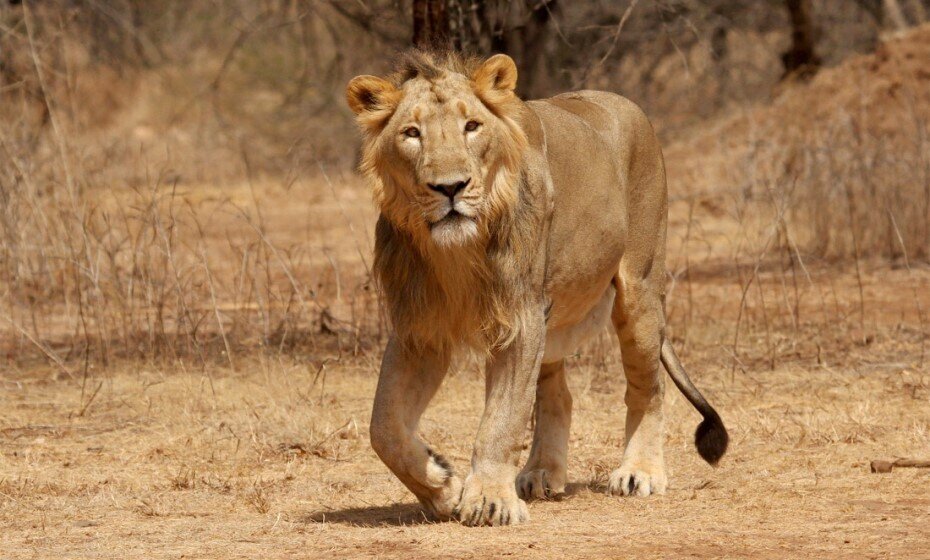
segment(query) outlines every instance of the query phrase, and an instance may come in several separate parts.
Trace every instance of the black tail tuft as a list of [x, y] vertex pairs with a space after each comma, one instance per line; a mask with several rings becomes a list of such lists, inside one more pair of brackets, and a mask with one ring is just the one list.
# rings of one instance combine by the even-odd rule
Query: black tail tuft
[[699, 425], [695, 433], [695, 442], [699, 455], [710, 464], [715, 466], [726, 452], [728, 445], [729, 438], [725, 427], [719, 415], [714, 412], [707, 416]]
[[711, 465], [716, 465], [725, 453], [727, 449], [729, 438], [720, 416], [701, 394], [691, 381], [679, 360], [669, 340], [664, 339], [661, 350], [661, 360], [676, 386], [694, 407], [700, 412], [704, 419], [697, 428], [695, 435], [695, 445], [701, 457]]

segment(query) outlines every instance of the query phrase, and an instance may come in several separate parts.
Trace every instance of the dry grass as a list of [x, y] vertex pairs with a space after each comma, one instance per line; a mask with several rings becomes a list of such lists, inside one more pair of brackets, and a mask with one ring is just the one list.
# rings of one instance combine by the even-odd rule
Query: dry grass
[[[697, 380], [723, 412], [733, 437], [732, 450], [718, 470], [701, 463], [689, 441], [697, 416], [677, 393], [669, 393], [668, 453], [673, 483], [667, 496], [644, 499], [614, 499], [602, 494], [607, 474], [621, 458], [623, 385], [615, 346], [606, 335], [570, 363], [570, 383], [576, 402], [570, 457], [570, 494], [563, 502], [532, 504], [530, 525], [501, 529], [469, 529], [453, 523], [427, 524], [410, 494], [380, 463], [368, 445], [367, 425], [376, 376], [377, 350], [326, 362], [323, 375], [316, 359], [240, 359], [238, 372], [219, 366], [192, 369], [119, 363], [92, 378], [102, 386], [91, 403], [78, 381], [54, 380], [42, 369], [5, 377], [0, 399], [0, 522], [5, 527], [0, 557], [140, 557], [444, 557], [613, 557], [635, 554], [777, 558], [914, 555], [930, 536], [926, 515], [930, 494], [926, 471], [908, 468], [881, 476], [867, 472], [871, 458], [924, 455], [930, 446], [930, 373], [919, 365], [918, 345], [889, 326], [867, 346], [845, 345], [845, 358], [820, 365], [792, 363], [734, 373], [719, 348], [692, 349], [686, 358]], [[446, 453], [457, 469], [466, 470], [481, 407], [482, 381], [475, 367], [465, 366], [449, 379], [421, 425], [425, 437]], [[698, 299], [718, 291], [736, 295], [740, 286], [732, 281], [719, 285], [694, 285]], [[907, 282], [905, 273], [886, 274], [881, 294], [890, 297]], [[846, 279], [836, 295], [841, 302], [856, 299], [855, 283]], [[893, 325], [899, 315], [890, 310], [884, 318]], [[930, 286], [930, 275], [921, 274], [922, 287]]]
[[[690, 442], [697, 415], [677, 393], [669, 392], [668, 452], [673, 486], [666, 497], [626, 500], [604, 496], [602, 488], [622, 449], [623, 384], [615, 341], [605, 333], [570, 361], [570, 382], [576, 402], [570, 461], [571, 496], [560, 502], [533, 504], [529, 526], [494, 530], [426, 523], [414, 500], [371, 452], [366, 432], [381, 348], [363, 309], [353, 324], [352, 305], [364, 292], [366, 245], [355, 246], [372, 215], [363, 187], [350, 178], [339, 178], [337, 195], [294, 197], [321, 184], [294, 185], [289, 192], [265, 184], [255, 199], [268, 224], [264, 235], [276, 248], [301, 240], [318, 249], [291, 270], [333, 313], [329, 321], [293, 335], [297, 343], [284, 349], [233, 337], [232, 320], [225, 335], [237, 341], [231, 359], [199, 359], [195, 353], [128, 360], [114, 353], [108, 365], [65, 357], [70, 339], [53, 348], [73, 376], [52, 360], [45, 365], [9, 355], [0, 395], [0, 522], [5, 529], [0, 551], [2, 557], [362, 557], [614, 557], [632, 554], [714, 557], [833, 557], [914, 553], [929, 536], [925, 511], [930, 502], [925, 471], [901, 469], [882, 476], [867, 472], [871, 458], [923, 455], [930, 446], [930, 378], [924, 349], [930, 338], [917, 302], [930, 290], [930, 271], [924, 268], [850, 267], [795, 268], [732, 261], [734, 250], [719, 241], [704, 254], [683, 251], [694, 238], [715, 239], [740, 225], [724, 218], [702, 217], [686, 199], [673, 204], [670, 304], [672, 334], [695, 378], [723, 413], [733, 437], [732, 451], [716, 471], [701, 463]], [[450, 379], [423, 421], [423, 434], [464, 472], [480, 413], [483, 382], [477, 367], [464, 363]], [[212, 198], [207, 188], [175, 193], [209, 216], [202, 237], [219, 294], [227, 294], [225, 252], [235, 231], [258, 243], [238, 213], [206, 210], [252, 196], [244, 185]], [[262, 309], [209, 305], [202, 311], [208, 319], [228, 317], [261, 325]], [[201, 254], [181, 243], [179, 250], [196, 270]], [[207, 293], [185, 288], [178, 292], [193, 301], [209, 301]], [[283, 269], [273, 267], [282, 286], [290, 285]], [[206, 329], [221, 354], [217, 330]], [[689, 226], [704, 231], [685, 240]]]
[[[673, 142], [667, 151], [671, 193], [668, 308], [671, 336], [700, 387], [705, 387], [732, 430], [732, 451], [716, 471], [701, 463], [689, 442], [696, 416], [677, 393], [671, 393], [668, 447], [673, 487], [667, 496], [640, 500], [609, 499], [600, 490], [621, 455], [623, 384], [616, 344], [606, 333], [569, 362], [576, 406], [570, 464], [571, 493], [563, 502], [533, 504], [527, 527], [484, 530], [426, 523], [408, 491], [377, 461], [366, 440], [370, 407], [386, 326], [368, 274], [374, 213], [366, 187], [344, 168], [294, 157], [277, 170], [254, 163], [268, 153], [248, 150], [248, 133], [201, 145], [213, 124], [185, 137], [186, 122], [163, 123], [167, 129], [139, 129], [125, 112], [98, 130], [88, 124], [106, 113], [107, 97], [84, 109], [78, 101], [94, 97], [78, 70], [129, 90], [137, 87], [71, 56], [82, 51], [68, 42], [67, 21], [34, 27], [22, 21], [6, 33], [22, 46], [16, 62], [43, 78], [18, 91], [20, 105], [0, 111], [0, 253], [0, 553], [2, 557], [461, 557], [613, 557], [631, 555], [743, 557], [913, 556], [928, 539], [926, 470], [868, 474], [869, 459], [927, 454], [930, 444], [928, 205], [927, 83], [926, 28], [826, 73], [809, 86], [790, 86], [775, 103], [724, 119], [715, 129]], [[461, 363], [423, 422], [423, 433], [464, 472], [480, 412], [482, 381], [475, 365]], [[162, 98], [186, 77], [213, 78], [216, 67], [196, 57], [191, 74], [166, 75], [149, 101], [167, 111], [180, 101]], [[196, 97], [185, 91], [192, 112], [223, 115], [236, 109], [235, 96]], [[240, 53], [245, 64], [272, 57], [264, 51]], [[244, 114], [270, 115], [252, 106]], [[127, 112], [152, 110], [128, 104]]]
[[150, 189], [116, 189], [83, 193], [80, 206], [71, 214], [69, 204], [29, 196], [29, 188], [19, 192], [14, 202], [29, 210], [5, 244], [7, 303], [0, 315], [14, 329], [6, 350], [15, 363], [25, 366], [37, 353], [60, 364], [75, 358], [102, 364], [121, 358], [222, 361], [234, 366], [236, 351], [257, 347], [276, 352], [300, 345], [314, 347], [319, 331], [337, 331], [351, 336], [346, 345], [357, 344], [361, 332], [377, 335], [381, 326], [376, 300], [368, 285], [366, 263], [358, 256], [370, 253], [371, 204], [357, 180], [337, 176], [338, 193], [328, 179], [294, 181], [285, 185], [272, 181], [232, 183], [221, 189], [204, 186], [193, 187], [155, 183]]
[[874, 54], [852, 57], [835, 68], [823, 70], [808, 84], [781, 84], [782, 91], [774, 102], [733, 113], [672, 147], [668, 157], [682, 161], [676, 181], [686, 187], [687, 193], [730, 214], [762, 240], [756, 242], [811, 257], [850, 261], [873, 257], [904, 261], [930, 258], [930, 66], [930, 25], [924, 25], [883, 43]]
[[[128, 358], [223, 362], [235, 368], [236, 355], [257, 348], [278, 353], [303, 344], [315, 348], [317, 333], [338, 332], [341, 350], [380, 343], [386, 328], [367, 274], [373, 217], [364, 185], [317, 162], [311, 175], [298, 165], [280, 176], [252, 172], [248, 153], [226, 163], [246, 170], [242, 179], [198, 184], [176, 175], [167, 164], [153, 164], [142, 154], [119, 162], [88, 160], [77, 132], [85, 113], [68, 110], [45, 79], [37, 82], [51, 124], [35, 142], [26, 141], [36, 124], [24, 119], [0, 133], [0, 291], [3, 301], [0, 320], [12, 335], [2, 340], [8, 363], [20, 368], [38, 359], [55, 363], [70, 377], [93, 365]], [[671, 144], [668, 160], [674, 202], [671, 265], [676, 288], [696, 274], [737, 273], [743, 287], [742, 300], [764, 300], [761, 317], [739, 315], [731, 329], [732, 351], [738, 358], [741, 329], [791, 329], [795, 344], [810, 341], [802, 331], [804, 298], [819, 304], [816, 331], [837, 323], [828, 303], [830, 273], [822, 260], [856, 268], [860, 291], [858, 316], [841, 320], [865, 330], [863, 271], [871, 262], [889, 262], [909, 268], [926, 262], [930, 200], [927, 190], [930, 162], [925, 138], [928, 100], [920, 85], [927, 81], [925, 27], [886, 45], [880, 54], [855, 58], [809, 85], [790, 88], [776, 105], [732, 118], [716, 130]], [[672, 306], [670, 314], [685, 313], [684, 331], [698, 308], [689, 291], [685, 306]], [[755, 281], [765, 275], [778, 277], [783, 290], [766, 295]], [[812, 95], [819, 99], [800, 120], [788, 118]], [[915, 293], [916, 325], [925, 325], [924, 303]], [[32, 66], [42, 69], [46, 63], [36, 47]], [[807, 121], [822, 123], [821, 128], [804, 129]], [[766, 353], [775, 360], [771, 335]], [[869, 87], [857, 87], [863, 74]]]

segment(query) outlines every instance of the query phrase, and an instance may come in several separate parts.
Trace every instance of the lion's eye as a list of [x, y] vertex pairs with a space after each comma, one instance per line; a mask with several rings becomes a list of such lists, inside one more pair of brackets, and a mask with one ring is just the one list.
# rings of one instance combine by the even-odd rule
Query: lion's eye
[[471, 120], [466, 123], [464, 128], [466, 132], [472, 132], [476, 130], [480, 125], [482, 123], [476, 122], [478, 121]]
[[407, 137], [412, 138], [420, 138], [420, 131], [418, 128], [411, 126], [404, 130], [403, 134]]

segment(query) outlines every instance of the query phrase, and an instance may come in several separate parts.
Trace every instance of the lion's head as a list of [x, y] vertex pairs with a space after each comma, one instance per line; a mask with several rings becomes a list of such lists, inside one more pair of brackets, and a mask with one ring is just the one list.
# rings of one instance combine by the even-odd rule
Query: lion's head
[[360, 169], [373, 185], [375, 198], [384, 217], [397, 228], [407, 232], [425, 252], [478, 244], [487, 239], [490, 226], [513, 209], [517, 195], [515, 183], [526, 138], [517, 122], [522, 105], [514, 92], [517, 74], [513, 60], [504, 55], [496, 55], [481, 63], [416, 51], [403, 57], [398, 71], [388, 79], [365, 75], [354, 78], [347, 86], [347, 103], [356, 114], [365, 138]]
[[398, 71], [387, 79], [360, 75], [347, 86], [347, 99], [364, 133], [361, 172], [370, 180], [381, 215], [376, 232], [374, 272], [384, 292], [395, 335], [405, 344], [450, 349], [463, 343], [477, 350], [512, 340], [522, 308], [518, 301], [530, 259], [523, 257], [534, 245], [527, 241], [540, 219], [536, 207], [528, 207], [529, 194], [524, 186], [529, 144], [523, 126], [532, 120], [528, 109], [514, 93], [517, 71], [512, 59], [499, 54], [483, 62], [415, 51], [402, 57]]

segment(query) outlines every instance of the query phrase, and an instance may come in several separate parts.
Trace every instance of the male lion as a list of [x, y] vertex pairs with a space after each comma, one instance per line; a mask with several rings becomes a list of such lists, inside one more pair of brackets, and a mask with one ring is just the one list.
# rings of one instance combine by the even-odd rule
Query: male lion
[[[347, 85], [347, 100], [365, 134], [361, 170], [371, 183], [381, 214], [376, 227], [375, 272], [384, 292], [394, 331], [385, 350], [369, 433], [375, 452], [437, 519], [456, 517], [467, 525], [511, 525], [529, 520], [524, 498], [547, 498], [564, 493], [572, 400], [565, 379], [564, 358], [610, 320], [619, 338], [627, 384], [626, 446], [621, 464], [609, 477], [608, 493], [644, 496], [665, 492], [662, 361], [677, 386], [704, 417], [695, 436], [700, 456], [714, 465], [726, 450], [728, 436], [720, 418], [689, 380], [665, 334], [664, 296], [667, 193], [663, 157], [652, 127], [640, 109], [625, 98], [607, 92], [581, 91], [525, 103], [514, 94], [517, 70], [511, 58], [500, 54], [479, 62], [415, 51], [404, 56], [398, 72], [388, 79], [359, 75]], [[460, 349], [473, 349], [487, 356], [486, 403], [474, 447], [470, 473], [462, 482], [447, 461], [417, 437], [418, 421], [444, 377], [453, 355]], [[524, 432], [535, 406], [535, 431], [528, 461], [521, 471], [518, 466]]]

